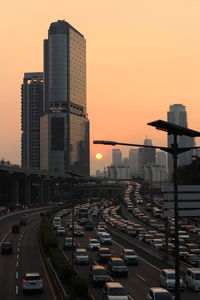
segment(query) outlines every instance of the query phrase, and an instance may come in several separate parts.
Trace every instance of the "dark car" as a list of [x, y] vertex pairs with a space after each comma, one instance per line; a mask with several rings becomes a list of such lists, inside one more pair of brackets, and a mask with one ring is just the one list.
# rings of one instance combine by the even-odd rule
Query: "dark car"
[[92, 221], [86, 221], [85, 224], [85, 230], [91, 230], [91, 232], [94, 228], [94, 222]]
[[187, 255], [183, 257], [185, 258], [183, 258], [185, 262], [189, 264], [193, 267], [195, 267], [199, 268], [200, 266], [200, 256], [196, 254], [189, 254]]
[[100, 265], [92, 265], [90, 269], [89, 276], [89, 281], [95, 286], [102, 285], [106, 282], [111, 280], [109, 275], [108, 274], [107, 270], [102, 266]]
[[12, 226], [12, 233], [19, 233], [20, 231], [20, 226], [16, 224]]
[[108, 270], [111, 275], [125, 276], [126, 278], [128, 275], [128, 268], [124, 260], [120, 258], [116, 257], [111, 257], [108, 263]]
[[23, 217], [21, 218], [19, 223], [21, 224], [19, 225], [27, 225], [27, 218]]
[[11, 242], [3, 242], [1, 246], [1, 254], [12, 254], [13, 252], [13, 246]]
[[101, 263], [106, 262], [111, 258], [112, 254], [111, 250], [108, 248], [100, 247], [100, 249], [98, 251], [97, 256], [97, 260], [100, 264], [100, 262], [103, 262]]

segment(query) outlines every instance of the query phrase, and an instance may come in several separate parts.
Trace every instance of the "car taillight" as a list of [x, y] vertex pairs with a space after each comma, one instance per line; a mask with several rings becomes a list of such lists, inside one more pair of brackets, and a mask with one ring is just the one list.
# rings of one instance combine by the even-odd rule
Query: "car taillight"
[[29, 283], [29, 281], [24, 280], [23, 283]]
[[42, 280], [37, 280], [37, 282], [42, 283], [44, 281]]

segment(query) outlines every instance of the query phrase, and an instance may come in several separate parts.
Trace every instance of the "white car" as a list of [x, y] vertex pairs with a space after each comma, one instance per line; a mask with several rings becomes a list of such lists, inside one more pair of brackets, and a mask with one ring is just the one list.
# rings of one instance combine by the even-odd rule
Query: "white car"
[[174, 298], [171, 294], [170, 292], [163, 288], [159, 287], [154, 287], [150, 288], [147, 294], [147, 295], [146, 299], [149, 300], [163, 299], [168, 300], [174, 300]]
[[102, 228], [98, 228], [96, 232], [96, 237], [99, 238], [101, 233], [106, 232], [105, 228], [101, 227]]
[[100, 244], [98, 240], [96, 239], [90, 239], [89, 242], [88, 249], [91, 250], [98, 250], [100, 248]]
[[59, 226], [58, 228], [57, 226], [56, 233], [57, 235], [64, 236], [66, 232], [64, 227], [63, 226]]
[[[161, 286], [162, 286], [167, 289], [171, 290], [175, 289], [175, 270], [173, 269], [163, 269], [160, 274], [160, 282]], [[179, 285], [180, 289], [184, 289], [186, 286], [186, 285], [182, 278], [180, 278], [180, 282]]]
[[86, 249], [82, 248], [77, 248], [75, 251], [75, 263], [78, 264], [89, 264], [89, 257], [87, 252]]
[[22, 287], [23, 293], [27, 292], [28, 291], [33, 291], [37, 290], [41, 292], [43, 292], [43, 280], [40, 274], [38, 273], [25, 273], [22, 280]]
[[121, 284], [122, 283], [116, 282], [107, 282], [104, 287], [103, 290], [103, 300], [128, 300], [129, 298], [127, 293], [125, 289]]
[[121, 258], [125, 260], [124, 261], [128, 264], [137, 264], [139, 263], [139, 259], [135, 251], [136, 250], [128, 249], [123, 249], [121, 253]]

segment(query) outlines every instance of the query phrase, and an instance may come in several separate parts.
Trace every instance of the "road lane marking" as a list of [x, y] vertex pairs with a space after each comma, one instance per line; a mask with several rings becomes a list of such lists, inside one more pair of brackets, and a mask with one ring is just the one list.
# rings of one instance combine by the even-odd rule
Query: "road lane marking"
[[19, 248], [18, 246], [17, 252], [19, 252]]
[[16, 267], [18, 267], [18, 260], [16, 263]]
[[140, 275], [138, 274], [135, 275], [141, 279], [141, 280], [145, 281], [147, 280]]
[[16, 296], [18, 293], [18, 286], [16, 286]]
[[0, 247], [1, 246], [7, 236], [11, 231], [10, 229], [4, 236], [1, 241], [0, 243]]
[[17, 254], [17, 261], [19, 258], [19, 254]]
[[16, 279], [18, 279], [18, 272], [16, 272]]
[[[160, 272], [162, 270], [158, 268], [146, 260], [138, 256], [140, 260], [141, 260], [155, 269]], [[124, 247], [115, 241], [113, 239], [113, 242], [119, 246], [119, 247], [123, 249]]]

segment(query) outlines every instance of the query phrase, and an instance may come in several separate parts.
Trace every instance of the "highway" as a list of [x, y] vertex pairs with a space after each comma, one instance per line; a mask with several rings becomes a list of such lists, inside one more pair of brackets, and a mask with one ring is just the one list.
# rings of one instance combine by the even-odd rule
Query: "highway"
[[[11, 228], [13, 224], [19, 224], [20, 215], [12, 215], [2, 219], [0, 219], [0, 242], [5, 241], [9, 241], [13, 243], [14, 247], [13, 254], [8, 254], [0, 255], [0, 266], [1, 264], [0, 273], [0, 294], [1, 299], [7, 300], [22, 299], [30, 299], [30, 295], [23, 295], [22, 290], [22, 277], [25, 272], [38, 272], [44, 275], [44, 273], [39, 252], [38, 245], [37, 237], [40, 219], [40, 212], [29, 212], [28, 222], [26, 226], [20, 226], [20, 233], [11, 233]], [[50, 290], [46, 276], [44, 276], [44, 290], [43, 294], [37, 294], [37, 299], [53, 299]]]
[[[161, 269], [166, 268], [173, 268], [173, 263], [164, 261], [162, 257], [158, 255], [154, 255], [152, 251], [142, 242], [136, 239], [125, 234], [113, 227], [107, 226], [107, 230], [111, 233], [113, 239], [113, 243], [110, 247], [112, 251], [112, 255], [115, 256], [120, 257], [123, 248], [131, 248], [136, 250], [140, 259], [138, 266], [129, 266], [129, 271], [128, 278], [118, 277], [113, 277], [112, 279], [119, 282], [123, 284], [133, 300], [138, 300], [145, 299], [148, 291], [150, 287], [156, 286], [160, 286], [159, 280], [159, 276]], [[75, 237], [78, 244], [78, 247], [82, 247], [87, 249], [88, 245], [89, 238], [96, 238], [95, 231], [85, 231], [85, 237]], [[200, 294], [186, 288], [181, 294], [181, 300], [189, 300], [187, 299], [199, 300]], [[88, 279], [89, 266], [82, 265], [78, 265], [74, 264], [74, 267], [79, 274], [84, 278]], [[95, 288], [90, 285], [90, 289], [95, 296], [96, 299], [98, 300], [102, 299], [102, 292], [101, 288]], [[88, 251], [90, 259], [90, 264], [97, 264], [97, 251]], [[71, 251], [65, 251], [64, 252], [71, 262]], [[62, 247], [64, 238], [59, 236], [60, 246]], [[68, 235], [71, 234], [69, 229]], [[63, 220], [63, 224], [66, 222]]]

